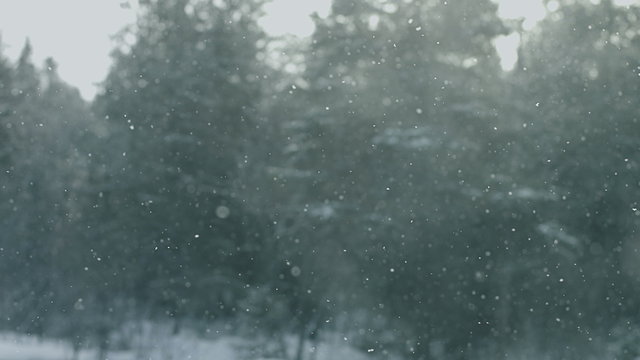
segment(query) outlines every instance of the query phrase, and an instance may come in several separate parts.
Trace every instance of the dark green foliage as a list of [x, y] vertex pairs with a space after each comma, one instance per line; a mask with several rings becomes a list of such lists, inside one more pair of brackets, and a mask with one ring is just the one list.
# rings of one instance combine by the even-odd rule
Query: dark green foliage
[[[463, 359], [525, 356], [532, 348], [538, 357], [579, 358], [608, 351], [621, 359], [637, 355], [639, 273], [638, 215], [639, 93], [638, 7], [622, 8], [607, 0], [567, 2], [551, 13], [535, 30], [523, 33], [517, 70], [504, 74], [491, 41], [508, 30], [492, 1], [335, 1], [330, 16], [316, 19], [317, 30], [308, 44], [291, 44], [280, 59], [301, 64], [301, 73], [289, 73], [274, 67], [269, 39], [256, 24], [261, 3], [242, 1], [142, 1], [137, 27], [123, 31], [125, 41], [114, 54], [115, 63], [91, 108], [58, 77], [53, 59], [40, 70], [31, 63], [29, 43], [15, 65], [0, 56], [0, 273], [2, 328], [69, 339], [76, 349], [93, 345], [105, 357], [114, 333], [131, 322], [171, 320], [175, 329], [218, 321], [241, 324], [237, 330], [253, 338], [266, 355], [306, 359], [305, 346], [333, 333], [365, 351], [418, 359]], [[286, 351], [286, 337], [296, 335], [295, 349]]]

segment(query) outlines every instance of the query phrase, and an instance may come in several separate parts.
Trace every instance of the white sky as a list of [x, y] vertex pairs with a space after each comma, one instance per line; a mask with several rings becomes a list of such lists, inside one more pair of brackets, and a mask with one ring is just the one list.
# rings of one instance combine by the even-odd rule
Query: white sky
[[135, 15], [132, 10], [121, 7], [119, 0], [0, 0], [0, 34], [3, 48], [2, 53], [15, 61], [18, 56], [28, 36], [34, 49], [34, 62], [40, 66], [46, 57], [52, 56], [58, 63], [60, 76], [71, 84], [78, 87], [85, 98], [90, 100], [95, 95], [96, 89], [95, 84], [104, 79], [111, 63], [109, 55], [114, 44], [110, 36], [116, 33], [125, 25], [135, 21]]
[[[3, 48], [2, 54], [16, 60], [28, 36], [34, 48], [34, 62], [40, 66], [46, 57], [51, 56], [58, 62], [60, 76], [69, 83], [79, 88], [84, 98], [92, 100], [97, 90], [96, 85], [105, 78], [111, 63], [109, 55], [115, 44], [111, 37], [124, 26], [135, 21], [135, 7], [129, 6], [129, 0], [0, 0], [0, 34]], [[309, 15], [316, 11], [322, 16], [328, 13], [330, 6], [329, 0], [274, 0], [266, 6], [267, 16], [261, 20], [261, 24], [270, 34], [279, 35], [288, 33], [303, 36], [310, 35], [314, 28]], [[545, 10], [539, 0], [495, 0], [500, 2], [500, 15], [506, 18], [525, 17], [527, 26], [533, 24], [544, 16]], [[515, 52], [519, 39], [514, 36], [496, 40], [496, 44], [506, 69], [512, 67], [516, 57]]]

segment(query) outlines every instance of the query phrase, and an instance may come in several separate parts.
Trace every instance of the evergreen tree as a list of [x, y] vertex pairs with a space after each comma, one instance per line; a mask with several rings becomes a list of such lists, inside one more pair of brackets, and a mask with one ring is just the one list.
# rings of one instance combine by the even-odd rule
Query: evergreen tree
[[257, 217], [244, 207], [241, 193], [236, 192], [237, 172], [256, 126], [256, 105], [260, 101], [262, 72], [256, 58], [260, 50], [257, 42], [262, 34], [255, 23], [258, 3], [231, 1], [217, 3], [177, 1], [143, 2], [134, 45], [115, 54], [116, 63], [104, 85], [104, 92], [96, 101], [96, 109], [117, 125], [116, 134], [123, 139], [119, 152], [124, 159], [111, 171], [110, 188], [103, 192], [119, 227], [113, 240], [103, 239], [105, 245], [113, 246], [114, 241], [138, 261], [139, 266], [127, 272], [134, 295], [143, 305], [177, 318], [207, 315], [213, 317], [232, 313], [245, 285], [255, 280], [254, 264], [261, 240]]

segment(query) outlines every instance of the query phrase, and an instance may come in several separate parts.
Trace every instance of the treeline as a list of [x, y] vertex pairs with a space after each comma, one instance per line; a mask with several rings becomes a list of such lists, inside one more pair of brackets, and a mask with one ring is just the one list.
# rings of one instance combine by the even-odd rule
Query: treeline
[[[497, 16], [497, 6], [490, 0], [334, 1], [329, 17], [316, 19], [316, 34], [302, 44], [274, 42], [257, 25], [260, 1], [145, 0], [137, 24], [123, 31], [123, 44], [114, 51], [114, 64], [97, 97], [90, 105], [58, 77], [53, 59], [38, 70], [31, 62], [29, 44], [15, 64], [0, 58], [0, 328], [67, 339], [77, 348], [99, 347], [101, 357], [118, 345], [113, 338], [131, 321], [170, 321], [176, 330], [220, 322], [236, 324], [236, 331], [265, 340], [264, 355], [285, 357], [283, 335], [298, 337], [293, 358], [306, 360], [305, 343], [320, 341], [324, 334], [340, 334], [351, 344], [380, 358], [465, 359], [502, 356], [605, 357], [632, 359], [640, 354], [640, 240], [638, 236], [640, 127], [639, 122], [640, 8], [616, 6], [611, 0], [562, 2], [533, 30], [523, 31], [520, 22], [505, 22]], [[518, 64], [511, 73], [502, 72], [493, 40], [514, 31], [521, 35]]]

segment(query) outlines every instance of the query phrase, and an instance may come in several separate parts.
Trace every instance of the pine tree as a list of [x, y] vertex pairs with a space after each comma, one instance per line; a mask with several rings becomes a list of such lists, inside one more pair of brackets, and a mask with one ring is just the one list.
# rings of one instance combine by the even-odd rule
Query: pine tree
[[177, 318], [207, 314], [212, 317], [234, 312], [237, 299], [254, 276], [253, 265], [260, 242], [256, 216], [244, 208], [242, 194], [235, 191], [238, 169], [256, 129], [256, 106], [260, 100], [262, 71], [256, 59], [259, 50], [257, 42], [262, 35], [256, 24], [257, 3], [229, 1], [218, 3], [177, 1], [143, 2], [134, 45], [115, 54], [116, 65], [104, 84], [104, 91], [96, 101], [96, 109], [117, 125], [114, 136], [122, 138], [120, 154], [123, 160], [111, 171], [110, 187], [103, 192], [118, 225], [116, 242], [137, 259], [140, 265], [128, 272], [135, 296], [142, 305]]

